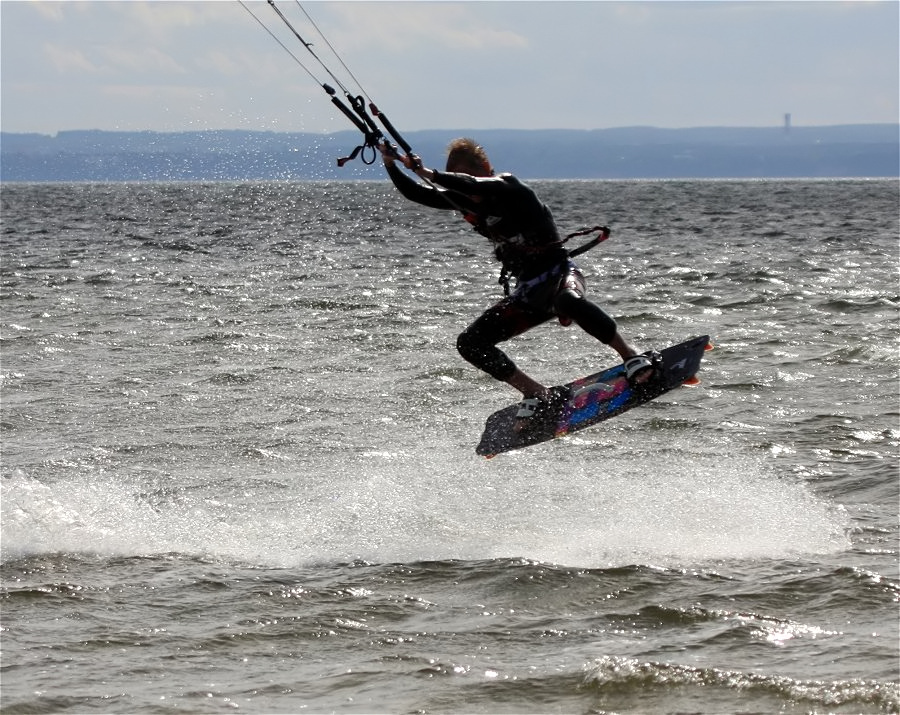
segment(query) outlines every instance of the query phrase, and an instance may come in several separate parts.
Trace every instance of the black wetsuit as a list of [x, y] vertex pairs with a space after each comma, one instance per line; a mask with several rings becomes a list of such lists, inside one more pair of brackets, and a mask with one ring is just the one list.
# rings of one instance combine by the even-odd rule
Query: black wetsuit
[[533, 190], [510, 174], [482, 178], [452, 172], [436, 172], [431, 182], [445, 190], [439, 190], [413, 180], [392, 163], [387, 168], [389, 176], [402, 195], [412, 201], [437, 209], [459, 210], [478, 232], [489, 239], [506, 273], [517, 279], [515, 292], [487, 310], [458, 337], [457, 348], [466, 360], [499, 380], [508, 380], [517, 367], [496, 345], [556, 316], [566, 325], [573, 321], [601, 342], [609, 343], [617, 332], [616, 322], [600, 308], [585, 298], [584, 276], [569, 259], [549, 208], [539, 200]]

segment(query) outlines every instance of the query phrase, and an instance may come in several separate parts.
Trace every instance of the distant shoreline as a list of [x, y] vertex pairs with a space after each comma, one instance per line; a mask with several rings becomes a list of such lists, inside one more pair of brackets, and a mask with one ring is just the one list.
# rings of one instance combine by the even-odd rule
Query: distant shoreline
[[[528, 179], [780, 179], [900, 178], [900, 124], [857, 124], [815, 127], [661, 129], [641, 126], [598, 130], [435, 130], [407, 132], [403, 135], [428, 164], [442, 165], [446, 142], [455, 136], [472, 135], [486, 146], [495, 166]], [[183, 132], [125, 132], [93, 130], [60, 132], [54, 135], [0, 132], [0, 178], [3, 182], [327, 180], [382, 180], [384, 176], [380, 161], [366, 152], [367, 160], [376, 159], [371, 166], [358, 160], [338, 169], [335, 158], [348, 155], [363, 139], [358, 132], [344, 131], [329, 134], [219, 130]]]

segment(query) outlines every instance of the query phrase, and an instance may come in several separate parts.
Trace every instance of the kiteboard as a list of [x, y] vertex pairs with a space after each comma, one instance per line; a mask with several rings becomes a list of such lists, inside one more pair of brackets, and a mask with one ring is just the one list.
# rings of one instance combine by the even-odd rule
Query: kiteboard
[[548, 409], [543, 416], [530, 419], [524, 429], [516, 430], [518, 403], [499, 410], [488, 417], [481, 439], [475, 453], [489, 458], [498, 454], [537, 444], [573, 433], [610, 418], [650, 401], [682, 385], [697, 382], [695, 375], [699, 370], [704, 351], [710, 348], [709, 336], [700, 336], [663, 349], [660, 353], [661, 359], [654, 377], [645, 384], [632, 386], [626, 377], [624, 366], [620, 364], [566, 384], [563, 391], [568, 397], [553, 409]]

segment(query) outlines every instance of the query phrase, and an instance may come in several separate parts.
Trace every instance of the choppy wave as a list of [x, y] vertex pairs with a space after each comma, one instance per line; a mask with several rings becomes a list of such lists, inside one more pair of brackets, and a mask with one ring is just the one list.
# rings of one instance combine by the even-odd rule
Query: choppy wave
[[679, 710], [678, 701], [688, 703], [699, 697], [712, 712], [718, 707], [729, 708], [735, 697], [744, 694], [760, 706], [783, 712], [808, 712], [810, 708], [824, 708], [831, 712], [895, 712], [900, 706], [900, 685], [875, 680], [857, 679], [830, 681], [810, 681], [781, 676], [649, 661], [645, 662], [615, 657], [605, 657], [586, 669], [585, 683], [600, 694], [616, 709], [626, 703], [629, 708], [650, 709]]

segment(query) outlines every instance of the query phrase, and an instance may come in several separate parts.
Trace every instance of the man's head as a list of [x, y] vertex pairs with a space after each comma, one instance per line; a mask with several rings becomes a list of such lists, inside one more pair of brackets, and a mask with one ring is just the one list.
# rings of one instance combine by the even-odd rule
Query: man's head
[[483, 148], [472, 139], [468, 138], [459, 138], [452, 141], [447, 148], [448, 154], [446, 165], [446, 172], [466, 173], [474, 176], [485, 177], [493, 175], [493, 169]]

